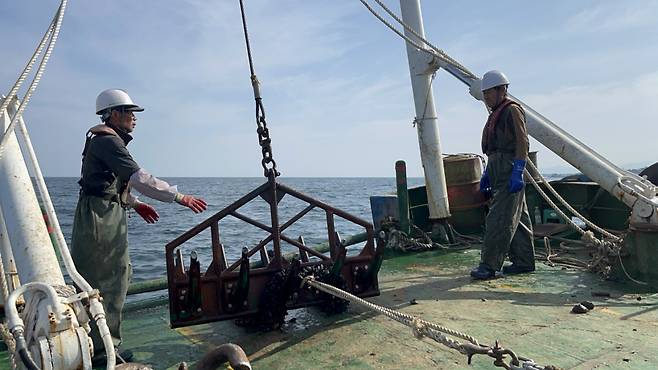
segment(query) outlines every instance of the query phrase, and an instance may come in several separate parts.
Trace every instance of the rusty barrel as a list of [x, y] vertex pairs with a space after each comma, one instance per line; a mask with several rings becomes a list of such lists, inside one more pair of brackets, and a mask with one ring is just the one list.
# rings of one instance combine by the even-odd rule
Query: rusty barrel
[[478, 233], [482, 232], [485, 218], [485, 200], [479, 189], [479, 183], [482, 172], [482, 161], [481, 157], [475, 154], [457, 154], [445, 156], [443, 160], [449, 201], [452, 225], [458, 232], [467, 234]]

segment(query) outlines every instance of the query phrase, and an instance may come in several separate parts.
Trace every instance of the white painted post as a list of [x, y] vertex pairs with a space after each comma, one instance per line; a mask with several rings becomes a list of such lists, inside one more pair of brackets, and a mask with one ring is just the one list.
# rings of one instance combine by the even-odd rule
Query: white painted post
[[[433, 70], [430, 68], [433, 58], [427, 54], [406, 43], [409, 67], [416, 112], [416, 124], [419, 143], [426, 184], [429, 211], [431, 220], [444, 219], [450, 217], [446, 183], [441, 150], [437, 115], [431, 86]], [[421, 36], [425, 36], [422, 21], [421, 9], [419, 0], [400, 0], [401, 13], [403, 21], [417, 32]], [[409, 31], [405, 30], [405, 35], [423, 46], [423, 43]]]
[[[64, 285], [64, 279], [50, 238], [39, 205], [32, 183], [15, 134], [12, 133], [5, 147], [0, 149], [0, 207], [3, 214], [9, 241], [18, 270], [19, 278], [23, 284], [30, 282], [41, 282], [53, 285]], [[10, 122], [10, 116], [6, 112], [0, 112], [0, 130], [4, 133]], [[9, 113], [14, 114], [13, 104], [10, 104]]]

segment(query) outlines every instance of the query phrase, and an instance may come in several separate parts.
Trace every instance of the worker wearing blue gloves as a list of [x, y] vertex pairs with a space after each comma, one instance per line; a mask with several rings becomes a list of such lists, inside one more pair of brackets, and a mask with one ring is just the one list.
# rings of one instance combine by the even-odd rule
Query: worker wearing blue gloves
[[[528, 155], [529, 144], [523, 108], [517, 103], [507, 97], [507, 88], [510, 82], [503, 73], [494, 70], [486, 73], [481, 80], [481, 89], [485, 103], [491, 112], [483, 131], [482, 140], [482, 150], [488, 157], [488, 163], [480, 181], [480, 190], [487, 199], [491, 199], [490, 209], [485, 222], [485, 233], [480, 265], [471, 271], [471, 276], [476, 279], [486, 280], [494, 277], [501, 268], [504, 275], [532, 272], [535, 268], [532, 227], [525, 199], [523, 175]], [[503, 266], [507, 254], [512, 264]]]

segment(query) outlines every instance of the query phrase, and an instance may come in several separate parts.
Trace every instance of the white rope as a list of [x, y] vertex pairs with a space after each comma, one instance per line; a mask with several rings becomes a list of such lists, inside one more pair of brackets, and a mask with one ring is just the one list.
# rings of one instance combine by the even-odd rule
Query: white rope
[[[411, 328], [413, 333], [416, 338], [420, 339], [425, 336], [435, 340], [435, 341], [459, 352], [470, 357], [475, 354], [481, 354], [496, 358], [500, 353], [496, 353], [496, 350], [503, 350], [499, 346], [492, 347], [480, 344], [478, 340], [471, 336], [424, 320], [420, 318], [374, 304], [356, 296], [325, 283], [314, 280], [314, 276], [306, 276], [302, 282], [302, 286], [306, 284], [314, 288], [337, 297], [365, 307], [369, 309], [382, 314]], [[532, 360], [516, 356], [513, 351], [507, 350], [501, 353], [508, 354], [512, 357], [509, 365], [505, 363], [502, 367], [513, 369], [542, 370], [544, 367], [537, 366]], [[462, 339], [470, 343], [462, 343], [445, 335], [445, 334]], [[513, 364], [514, 359], [519, 360], [519, 366]], [[503, 356], [499, 357], [502, 361]]]
[[636, 283], [642, 285], [649, 285], [648, 283], [643, 281], [637, 280], [630, 276], [626, 270], [622, 260], [621, 255], [620, 253], [617, 254], [619, 261], [620, 265], [623, 271], [627, 278]]
[[[385, 315], [412, 328], [416, 328], [421, 331], [426, 330], [432, 330], [450, 335], [467, 341], [476, 345], [480, 345], [478, 341], [474, 337], [430, 322], [421, 319], [417, 317], [374, 304], [330, 285], [314, 280], [312, 276], [304, 277], [302, 284], [307, 284], [317, 289], [340, 298], [360, 305]], [[448, 338], [453, 345], [456, 341]]]
[[16, 345], [14, 337], [12, 336], [7, 327], [6, 323], [0, 323], [0, 334], [4, 342], [8, 347], [10, 359], [12, 370], [17, 370], [17, 364], [15, 356], [16, 349]]
[[[12, 118], [11, 122], [4, 133], [0, 142], [0, 158], [2, 154], [2, 150], [6, 144], [17, 122], [27, 106], [31, 97], [39, 83], [51, 54], [57, 40], [66, 6], [68, 0], [62, 0], [62, 1], [56, 13], [54, 22], [46, 33], [35, 53], [5, 100], [1, 107], [5, 109], [13, 99], [18, 89], [31, 69], [38, 56], [41, 52], [46, 39], [50, 36], [50, 41], [43, 57], [40, 63], [34, 78], [31, 83], [18, 109]], [[21, 127], [21, 131], [25, 136], [27, 131]], [[5, 110], [0, 109], [0, 113]]]
[[[537, 191], [544, 199], [566, 223], [579, 233], [585, 237], [586, 231], [572, 221], [571, 218], [566, 215], [541, 188], [539, 185], [526, 168], [524, 171], [526, 179], [530, 181]], [[545, 180], [544, 182], [546, 185], [547, 183]]]
[[[626, 270], [622, 260], [620, 251], [622, 247], [621, 244], [623, 240], [616, 236], [599, 227], [584, 217], [569, 205], [554, 189], [539, 172], [532, 162], [528, 161], [527, 163], [533, 171], [538, 175], [545, 185], [553, 194], [568, 210], [581, 219], [589, 226], [606, 236], [611, 240], [600, 239], [596, 237], [592, 231], [586, 231], [572, 221], [552, 200], [541, 188], [527, 169], [524, 170], [525, 178], [530, 181], [535, 188], [542, 197], [568, 225], [581, 234], [585, 241], [595, 246], [597, 252], [592, 260], [588, 265], [589, 270], [595, 269], [610, 253], [618, 258], [622, 271], [629, 280], [641, 285], [648, 285], [648, 283], [633, 278]], [[605, 276], [609, 273], [609, 267], [602, 269]]]
[[13, 98], [31, 70], [38, 57], [41, 53], [52, 33], [58, 14], [56, 13], [51, 22], [46, 32], [40, 42], [36, 50], [17, 80], [8, 93], [5, 101], [0, 106], [0, 112], [4, 111], [7, 107], [12, 99]]
[[[408, 31], [436, 52], [436, 56], [447, 63], [455, 67], [465, 74], [470, 78], [477, 79], [478, 77], [467, 69], [466, 67], [462, 65], [456, 60], [451, 57], [441, 49], [440, 49], [435, 46], [424, 37], [418, 33], [412, 27], [408, 25], [382, 2], [379, 0], [373, 0], [381, 7], [394, 19]], [[376, 17], [379, 18], [381, 21], [381, 17]]]
[[[618, 242], [622, 239], [603, 229], [592, 222], [582, 215], [577, 211], [562, 197], [558, 193], [542, 175], [534, 164], [530, 160], [527, 163], [531, 170], [541, 179], [545, 186], [561, 204], [565, 206], [565, 208], [575, 216], [579, 218], [584, 221], [586, 225], [610, 239], [616, 242]], [[528, 177], [532, 177], [527, 171], [526, 169], [526, 173]]]
[[[430, 47], [431, 49], [422, 46], [415, 41], [405, 35], [386, 20], [379, 14], [364, 0], [359, 0], [374, 16], [395, 33], [411, 45], [417, 49], [433, 56], [446, 63], [455, 67], [472, 78], [477, 78], [477, 77], [446, 54], [446, 53], [439, 49], [432, 46], [428, 41], [421, 37], [410, 27], [403, 22], [396, 15], [395, 17], [404, 27], [409, 29], [413, 33], [422, 41]], [[385, 9], [389, 9], [381, 4]]]

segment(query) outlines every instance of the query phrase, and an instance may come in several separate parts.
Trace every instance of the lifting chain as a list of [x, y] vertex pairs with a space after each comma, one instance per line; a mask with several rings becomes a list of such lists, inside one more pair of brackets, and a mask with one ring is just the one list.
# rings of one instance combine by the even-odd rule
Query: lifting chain
[[265, 112], [260, 91], [260, 83], [255, 73], [249, 39], [245, 14], [243, 0], [239, 0], [240, 5], [243, 28], [249, 64], [251, 76], [251, 80], [256, 106], [256, 115], [257, 131], [262, 153], [262, 157], [261, 164], [263, 168], [265, 177], [278, 176], [281, 175], [276, 168], [276, 163], [273, 157], [270, 137], [266, 122]]

